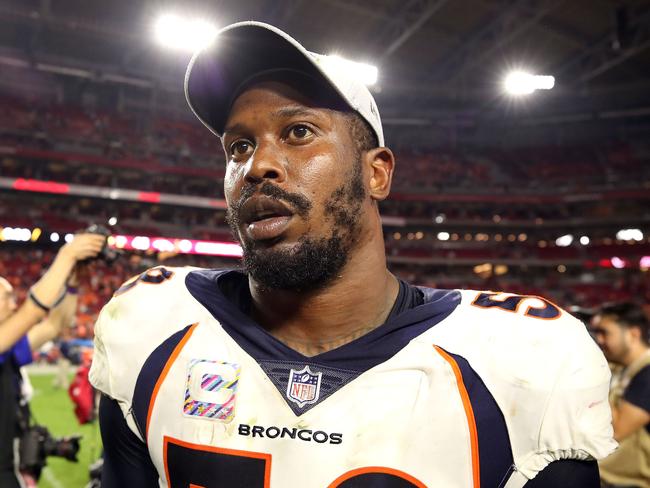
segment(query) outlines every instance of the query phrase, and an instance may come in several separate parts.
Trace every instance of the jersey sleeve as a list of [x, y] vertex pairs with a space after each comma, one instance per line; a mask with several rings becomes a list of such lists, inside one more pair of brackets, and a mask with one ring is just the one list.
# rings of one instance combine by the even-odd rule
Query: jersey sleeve
[[110, 328], [111, 319], [110, 319], [107, 307], [111, 304], [110, 300], [109, 303], [103, 307], [95, 324], [94, 329], [94, 349], [92, 362], [89, 374], [89, 379], [91, 383], [95, 388], [109, 397], [114, 398], [113, 390], [111, 387], [110, 375], [109, 354], [105, 343], [104, 332], [104, 328]]
[[562, 459], [564, 460], [554, 461], [541, 471], [536, 477], [525, 484], [523, 488], [600, 488], [600, 481], [598, 465], [596, 461], [580, 461], [568, 459]]
[[[98, 390], [118, 403], [132, 431], [139, 435], [132, 416], [132, 405], [134, 389], [141, 370], [151, 352], [170, 336], [190, 323], [196, 322], [200, 313], [195, 301], [185, 287], [184, 278], [192, 268], [155, 268], [126, 283], [103, 308], [95, 325], [94, 354], [89, 376], [90, 383]], [[148, 281], [142, 280], [143, 275], [153, 277]]]
[[515, 295], [510, 293], [462, 290], [463, 299], [460, 308], [447, 320], [433, 329], [432, 337], [438, 345], [465, 358], [484, 383], [496, 402], [503, 416], [512, 453], [513, 471], [505, 488], [521, 488], [552, 463], [560, 460], [593, 461], [607, 456], [616, 448], [611, 423], [611, 412], [608, 401], [610, 370], [602, 353], [581, 322], [551, 302], [541, 297]]
[[613, 438], [610, 407], [608, 401], [609, 382], [611, 374], [607, 363], [601, 351], [590, 337], [582, 324], [572, 318], [564, 318], [567, 331], [562, 340], [567, 342], [557, 352], [564, 351], [561, 357], [549, 357], [548, 361], [559, 361], [555, 380], [545, 405], [537, 439], [537, 448], [528, 458], [521, 460], [516, 468], [531, 479], [553, 461], [565, 459], [585, 460], [602, 459], [612, 452], [617, 445]]

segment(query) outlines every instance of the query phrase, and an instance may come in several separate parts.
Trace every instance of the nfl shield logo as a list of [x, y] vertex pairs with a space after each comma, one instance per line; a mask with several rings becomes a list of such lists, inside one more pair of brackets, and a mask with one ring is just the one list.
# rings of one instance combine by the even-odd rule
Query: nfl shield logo
[[290, 370], [289, 380], [287, 390], [287, 396], [289, 400], [299, 405], [300, 407], [317, 402], [319, 397], [322, 373], [320, 372], [313, 374], [308, 365], [302, 369], [298, 371], [293, 369]]

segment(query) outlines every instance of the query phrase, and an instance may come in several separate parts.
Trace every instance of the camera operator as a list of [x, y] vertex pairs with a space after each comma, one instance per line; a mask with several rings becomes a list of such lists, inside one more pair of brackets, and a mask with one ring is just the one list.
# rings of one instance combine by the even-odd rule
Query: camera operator
[[89, 234], [78, 234], [60, 249], [54, 261], [42, 278], [32, 286], [24, 303], [18, 308], [12, 286], [6, 279], [0, 277], [0, 487], [12, 488], [21, 486], [16, 475], [14, 452], [17, 444], [15, 440], [18, 435], [18, 417], [20, 409], [21, 385], [20, 367], [32, 361], [32, 350], [40, 348], [44, 343], [58, 336], [63, 326], [71, 321], [76, 309], [76, 292], [73, 288], [77, 264], [87, 259], [96, 257], [102, 250], [106, 239], [105, 235]]

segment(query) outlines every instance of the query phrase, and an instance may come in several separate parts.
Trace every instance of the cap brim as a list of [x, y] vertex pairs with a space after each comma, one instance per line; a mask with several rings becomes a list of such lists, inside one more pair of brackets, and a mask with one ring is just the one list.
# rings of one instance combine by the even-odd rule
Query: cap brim
[[188, 67], [185, 79], [185, 94], [191, 109], [200, 120], [212, 131], [220, 137], [223, 133], [233, 96], [241, 84], [256, 74], [267, 71], [287, 69], [300, 71], [324, 79], [339, 93], [338, 89], [320, 69], [316, 66], [307, 50], [291, 37], [273, 26], [257, 22], [241, 22], [227, 27], [219, 32], [213, 45], [195, 54]]

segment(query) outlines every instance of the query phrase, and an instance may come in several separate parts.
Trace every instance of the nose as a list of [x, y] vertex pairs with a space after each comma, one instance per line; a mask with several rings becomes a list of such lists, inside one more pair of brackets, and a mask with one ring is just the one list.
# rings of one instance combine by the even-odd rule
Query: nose
[[253, 155], [248, 162], [245, 171], [245, 179], [248, 184], [259, 184], [266, 180], [274, 180], [281, 183], [286, 177], [286, 168], [283, 162], [282, 152], [274, 144], [261, 142], [257, 147]]

